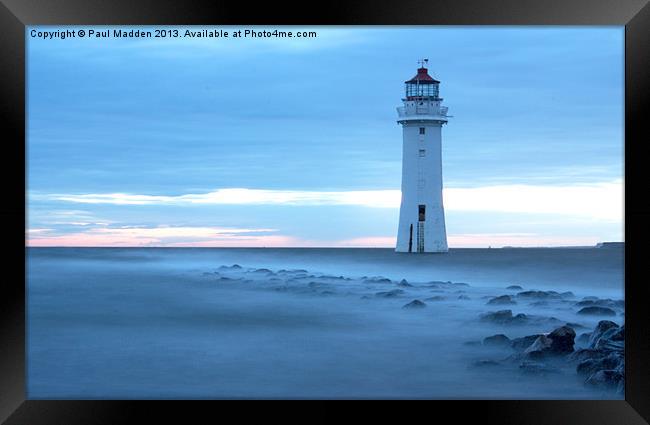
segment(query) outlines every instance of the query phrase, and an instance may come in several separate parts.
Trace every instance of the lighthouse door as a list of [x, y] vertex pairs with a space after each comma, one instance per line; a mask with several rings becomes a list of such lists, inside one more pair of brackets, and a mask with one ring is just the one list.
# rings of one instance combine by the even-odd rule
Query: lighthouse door
[[417, 241], [417, 252], [420, 253], [424, 252], [424, 231], [425, 213], [426, 205], [418, 205], [418, 218]]

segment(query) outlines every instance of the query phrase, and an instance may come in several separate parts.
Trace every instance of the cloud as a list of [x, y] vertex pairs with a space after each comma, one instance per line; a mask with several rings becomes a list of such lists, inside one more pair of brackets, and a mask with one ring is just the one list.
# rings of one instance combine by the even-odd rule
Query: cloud
[[292, 239], [285, 236], [269, 234], [275, 232], [275, 229], [222, 228], [218, 227], [161, 226], [157, 227], [138, 227], [96, 228], [85, 231], [59, 234], [49, 231], [52, 229], [30, 229], [26, 232], [28, 237], [27, 246], [116, 246], [120, 247], [139, 246], [207, 246], [219, 247], [254, 246], [291, 246]]
[[[450, 212], [457, 211], [550, 214], [581, 217], [597, 221], [622, 222], [624, 213], [623, 183], [621, 179], [606, 182], [565, 185], [495, 185], [467, 188], [446, 188], [443, 193], [445, 209]], [[402, 193], [398, 190], [332, 191], [273, 190], [238, 188], [225, 188], [202, 194], [189, 194], [173, 196], [119, 193], [93, 194], [66, 194], [34, 195], [30, 197], [34, 200], [42, 199], [85, 204], [143, 205], [284, 205], [297, 206], [320, 205], [339, 205], [360, 206], [374, 208], [399, 208]]]

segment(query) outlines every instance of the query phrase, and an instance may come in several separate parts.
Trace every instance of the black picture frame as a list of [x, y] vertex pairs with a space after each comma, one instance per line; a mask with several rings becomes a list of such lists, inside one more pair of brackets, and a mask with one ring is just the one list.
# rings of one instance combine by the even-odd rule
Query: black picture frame
[[[141, 25], [284, 25], [288, 24], [315, 25], [625, 25], [625, 231], [626, 375], [625, 401], [486, 400], [432, 401], [415, 409], [419, 413], [429, 414], [431, 419], [453, 418], [452, 423], [461, 423], [468, 419], [483, 423], [516, 424], [646, 424], [650, 421], [650, 330], [648, 326], [650, 291], [644, 270], [646, 260], [642, 246], [650, 237], [650, 198], [645, 184], [650, 180], [645, 159], [649, 140], [647, 115], [650, 95], [650, 6], [646, 0], [504, 0], [500, 1], [456, 0], [430, 1], [403, 0], [390, 4], [367, 0], [342, 3], [302, 3], [285, 7], [276, 3], [212, 2], [65, 0], [2, 0], [0, 7], [0, 80], [2, 119], [3, 186], [7, 200], [0, 206], [0, 215], [5, 223], [3, 263], [4, 267], [0, 315], [0, 420], [8, 424], [96, 424], [147, 423], [153, 416], [185, 424], [189, 413], [225, 419], [221, 406], [214, 406], [219, 401], [85, 401], [25, 400], [25, 178], [25, 27], [29, 25]], [[255, 410], [235, 407], [230, 413], [236, 413], [238, 421], [257, 414]], [[290, 416], [301, 417], [299, 410], [283, 409], [284, 420]], [[318, 419], [325, 420], [335, 412], [319, 410]], [[369, 410], [382, 414], [394, 409], [373, 407]], [[267, 415], [279, 412], [277, 404], [272, 410], [263, 409]], [[404, 421], [408, 419], [404, 411], [396, 412]]]

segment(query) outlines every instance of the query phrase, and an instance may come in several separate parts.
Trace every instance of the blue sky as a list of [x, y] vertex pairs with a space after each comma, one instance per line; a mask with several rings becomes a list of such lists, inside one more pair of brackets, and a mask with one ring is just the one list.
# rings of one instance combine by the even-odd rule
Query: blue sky
[[[29, 245], [201, 246], [392, 246], [396, 235], [401, 173], [401, 128], [396, 122], [396, 107], [400, 105], [404, 81], [415, 74], [418, 59], [428, 57], [430, 73], [441, 81], [441, 94], [453, 117], [443, 129], [444, 198], [450, 247], [590, 245], [599, 241], [623, 241], [623, 149], [624, 27], [312, 27], [318, 37], [306, 39], [114, 39], [75, 38], [44, 40], [27, 36], [28, 126], [27, 132], [28, 240]], [[66, 27], [37, 27], [51, 31]]]

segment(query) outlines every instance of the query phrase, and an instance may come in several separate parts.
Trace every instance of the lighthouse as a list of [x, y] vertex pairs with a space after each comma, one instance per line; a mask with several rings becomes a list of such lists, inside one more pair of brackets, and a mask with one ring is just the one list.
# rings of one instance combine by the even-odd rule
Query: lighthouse
[[397, 108], [398, 116], [397, 122], [402, 125], [403, 133], [402, 168], [401, 201], [397, 242], [396, 252], [421, 253], [448, 252], [442, 193], [442, 163], [441, 140], [442, 126], [447, 123], [447, 107], [442, 106], [442, 99], [439, 95], [439, 82], [428, 74], [428, 59], [419, 60], [420, 67], [413, 78], [405, 82], [405, 96], [402, 100], [404, 105]]

